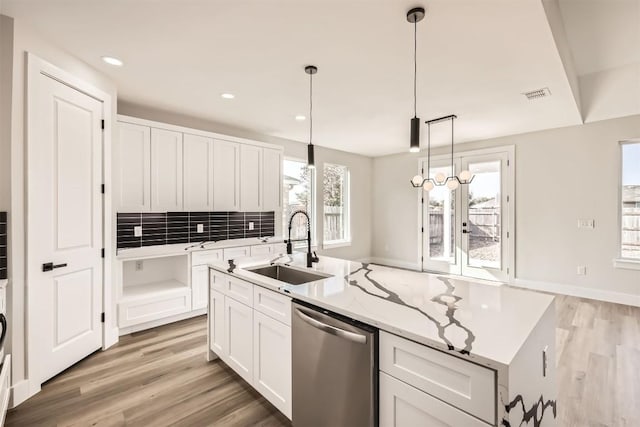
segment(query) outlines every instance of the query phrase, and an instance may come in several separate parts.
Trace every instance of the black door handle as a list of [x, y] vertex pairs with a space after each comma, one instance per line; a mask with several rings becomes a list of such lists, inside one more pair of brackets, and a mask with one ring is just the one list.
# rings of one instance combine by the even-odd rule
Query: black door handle
[[42, 271], [45, 272], [52, 271], [53, 269], [65, 267], [67, 266], [67, 263], [57, 264], [54, 265], [52, 262], [48, 262], [50, 263], [46, 263], [42, 264]]
[[463, 228], [462, 233], [467, 234], [471, 234], [471, 232], [464, 229]]

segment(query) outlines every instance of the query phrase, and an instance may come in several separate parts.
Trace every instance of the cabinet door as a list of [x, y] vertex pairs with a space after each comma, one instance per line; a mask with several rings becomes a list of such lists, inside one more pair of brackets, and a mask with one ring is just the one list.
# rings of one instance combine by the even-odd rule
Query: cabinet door
[[253, 384], [253, 309], [229, 297], [225, 297], [225, 347], [226, 363], [237, 373], [250, 384]]
[[258, 211], [262, 209], [262, 192], [261, 188], [262, 168], [262, 155], [263, 149], [259, 147], [242, 144], [240, 150], [240, 209], [245, 212], [250, 211]]
[[118, 129], [119, 136], [114, 151], [114, 184], [115, 189], [114, 200], [117, 212], [141, 212], [150, 211], [151, 207], [150, 160], [150, 127], [121, 122], [118, 122]]
[[264, 148], [263, 153], [262, 190], [263, 194], [263, 204], [262, 209], [265, 211], [276, 211], [282, 209], [282, 188], [283, 184], [282, 179], [283, 158], [282, 151], [278, 150]]
[[151, 211], [180, 211], [183, 207], [182, 192], [183, 186], [182, 163], [182, 133], [160, 129], [151, 128]]
[[207, 291], [209, 283], [209, 269], [207, 265], [198, 266], [192, 267], [191, 283], [192, 295], [192, 310], [198, 310], [196, 309], [206, 308], [207, 304]]
[[219, 211], [239, 211], [239, 144], [227, 141], [214, 140], [214, 168], [213, 172], [214, 196], [214, 210]]
[[291, 420], [291, 396], [292, 382], [291, 371], [292, 367], [291, 360], [291, 328], [257, 311], [254, 311], [254, 386], [261, 394]]
[[214, 139], [206, 137], [188, 134], [184, 134], [183, 147], [183, 184], [184, 206], [184, 211], [213, 211], [213, 153]]
[[211, 289], [210, 291], [209, 304], [209, 346], [211, 351], [212, 351], [221, 358], [226, 361], [226, 352], [225, 347], [226, 343], [225, 334], [225, 298], [223, 294], [215, 290]]
[[450, 426], [487, 427], [487, 424], [469, 415], [438, 399], [384, 373], [380, 372], [379, 408], [380, 414], [380, 427], [396, 427], [435, 426], [441, 427]]

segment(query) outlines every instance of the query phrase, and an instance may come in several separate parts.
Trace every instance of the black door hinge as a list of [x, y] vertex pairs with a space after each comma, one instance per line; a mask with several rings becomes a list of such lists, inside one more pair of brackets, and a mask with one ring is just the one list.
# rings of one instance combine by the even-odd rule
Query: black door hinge
[[101, 257], [104, 258], [105, 258], [105, 248], [101, 248]]
[[105, 323], [105, 314], [103, 311], [101, 314], [101, 322], [104, 323]]
[[424, 233], [424, 227], [421, 227], [421, 232]]
[[104, 194], [105, 194], [105, 184], [101, 184], [101, 193]]
[[104, 130], [105, 128], [105, 121], [103, 120], [101, 120], [101, 129]]

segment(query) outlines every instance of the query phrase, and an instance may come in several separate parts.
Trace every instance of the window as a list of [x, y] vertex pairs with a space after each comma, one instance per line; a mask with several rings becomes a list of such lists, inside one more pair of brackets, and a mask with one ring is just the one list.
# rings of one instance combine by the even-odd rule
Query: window
[[349, 227], [350, 223], [349, 206], [349, 172], [347, 167], [339, 165], [325, 163], [323, 173], [323, 223], [324, 237], [323, 242], [325, 247], [334, 244], [342, 244], [350, 242], [350, 232]]
[[[315, 224], [314, 215], [314, 175], [313, 170], [308, 169], [306, 162], [296, 160], [284, 159], [283, 176], [283, 235], [287, 238], [289, 219], [292, 213], [298, 210], [302, 210], [308, 213], [311, 218], [312, 226]], [[291, 239], [306, 239], [307, 235], [307, 227], [306, 220], [303, 215], [297, 215], [292, 225]], [[305, 242], [298, 242], [293, 246], [300, 247], [304, 246]], [[315, 235], [313, 227], [311, 233], [312, 237], [312, 241], [315, 241]]]
[[621, 258], [640, 261], [640, 141], [622, 143], [621, 209], [621, 252], [620, 250]]

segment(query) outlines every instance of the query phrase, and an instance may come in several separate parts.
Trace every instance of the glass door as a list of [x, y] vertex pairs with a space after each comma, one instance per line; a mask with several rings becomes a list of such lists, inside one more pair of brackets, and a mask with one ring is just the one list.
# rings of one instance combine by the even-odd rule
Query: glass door
[[[510, 188], [509, 152], [495, 152], [486, 154], [478, 153], [469, 154], [461, 153], [454, 161], [454, 171], [469, 170], [475, 177], [469, 185], [461, 185], [453, 192], [445, 186], [436, 187], [429, 192], [424, 192], [422, 225], [423, 235], [423, 270], [455, 274], [475, 278], [502, 281], [506, 281], [509, 276], [510, 253], [508, 241], [509, 215], [508, 196]], [[451, 175], [451, 159], [432, 158], [430, 175], [433, 179], [437, 173], [443, 173], [447, 176]]]

